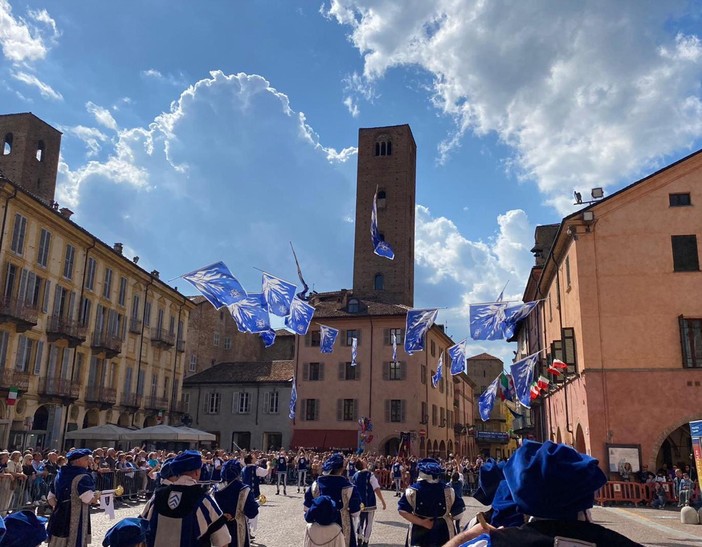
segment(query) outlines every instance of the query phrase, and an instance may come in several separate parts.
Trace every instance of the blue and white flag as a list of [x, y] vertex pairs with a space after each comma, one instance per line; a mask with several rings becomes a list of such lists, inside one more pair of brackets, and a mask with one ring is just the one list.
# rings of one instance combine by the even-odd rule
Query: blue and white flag
[[535, 353], [511, 365], [510, 369], [514, 384], [517, 399], [525, 408], [531, 408], [531, 386], [533, 382], [533, 375], [534, 367], [537, 362], [539, 353]]
[[393, 260], [394, 258], [394, 252], [388, 243], [385, 242], [383, 238], [382, 239], [378, 228], [377, 211], [377, 190], [373, 199], [373, 206], [371, 216], [371, 235], [374, 252], [379, 256]]
[[302, 300], [299, 297], [295, 296], [292, 301], [290, 308], [290, 313], [285, 319], [285, 325], [299, 335], [305, 335], [307, 332], [313, 316], [315, 308]]
[[268, 310], [275, 315], [282, 317], [289, 315], [291, 303], [295, 295], [296, 285], [266, 273], [263, 273], [262, 280], [262, 291], [268, 306]]
[[451, 365], [450, 370], [452, 375], [456, 375], [463, 372], [467, 373], [467, 339], [465, 339], [460, 342], [448, 348], [447, 352], [451, 360]]
[[263, 332], [270, 329], [270, 319], [263, 294], [259, 293], [252, 293], [242, 300], [227, 306], [240, 332], [257, 333]]
[[324, 325], [320, 325], [320, 353], [333, 353], [333, 347], [338, 336], [340, 330]]
[[292, 385], [290, 401], [289, 406], [289, 419], [294, 421], [296, 414], [296, 404], [297, 398], [296, 381], [294, 376], [292, 379]]
[[218, 309], [246, 298], [247, 294], [242, 286], [223, 262], [218, 262], [183, 275], [181, 277], [193, 285], [214, 307]]
[[358, 341], [356, 337], [352, 337], [351, 350], [351, 366], [356, 366], [357, 362], [357, 351]]
[[273, 329], [269, 329], [258, 334], [262, 338], [265, 348], [271, 347], [274, 343], [276, 338], [276, 334]]
[[438, 314], [438, 309], [412, 309], [407, 312], [406, 327], [406, 331], [404, 343], [404, 347], [406, 352], [411, 355], [415, 351], [424, 351], [424, 337], [433, 324]]
[[391, 335], [392, 341], [392, 361], [393, 363], [397, 363], [397, 337], [394, 331]]
[[503, 302], [494, 302], [482, 304], [470, 304], [470, 335], [473, 340], [498, 340], [504, 338], [503, 330], [505, 318], [505, 311], [508, 307], [508, 304]]
[[521, 303], [513, 306], [509, 306], [505, 311], [505, 318], [503, 327], [503, 331], [505, 339], [511, 339], [514, 335], [516, 326], [518, 322], [526, 318], [537, 305], [539, 301], [533, 301], [525, 303]]
[[436, 373], [432, 377], [432, 384], [434, 388], [436, 388], [443, 376], [443, 351], [439, 358], [437, 369]]
[[488, 386], [485, 392], [480, 395], [478, 402], [479, 413], [482, 421], [488, 421], [494, 405], [497, 391], [499, 376]]

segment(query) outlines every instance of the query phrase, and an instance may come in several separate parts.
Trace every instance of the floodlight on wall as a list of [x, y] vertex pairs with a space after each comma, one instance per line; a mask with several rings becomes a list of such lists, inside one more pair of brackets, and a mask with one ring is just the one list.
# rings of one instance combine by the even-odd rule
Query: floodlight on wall
[[582, 214], [582, 218], [583, 222], [587, 223], [591, 223], [594, 222], [595, 217], [594, 216], [594, 212], [592, 211], [584, 211]]
[[592, 188], [591, 195], [592, 199], [599, 199], [603, 198], [604, 194], [603, 188], [599, 187]]

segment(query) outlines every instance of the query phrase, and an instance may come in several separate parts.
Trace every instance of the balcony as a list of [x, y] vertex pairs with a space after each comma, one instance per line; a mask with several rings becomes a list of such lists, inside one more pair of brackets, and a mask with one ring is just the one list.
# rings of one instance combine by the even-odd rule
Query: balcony
[[10, 369], [4, 369], [0, 371], [0, 389], [7, 389], [14, 387], [25, 392], [28, 390], [29, 382], [29, 374], [24, 372], [20, 372]]
[[38, 309], [34, 306], [30, 304], [23, 299], [22, 300], [12, 297], [4, 297], [0, 299], [0, 323], [14, 323], [16, 327], [16, 332], [21, 333], [26, 331], [37, 325], [38, 321]]
[[141, 334], [142, 332], [142, 321], [138, 319], [132, 318], [129, 322], [129, 332], [135, 334]]
[[100, 386], [89, 386], [86, 388], [85, 399], [86, 402], [98, 403], [101, 408], [106, 409], [112, 407], [116, 402], [116, 389]]
[[121, 353], [122, 340], [117, 336], [112, 335], [102, 332], [92, 332], [91, 349], [96, 353], [105, 353], [105, 358], [109, 359], [113, 358]]
[[176, 351], [181, 353], [185, 352], [185, 340], [179, 339], [176, 343]]
[[156, 328], [152, 333], [151, 340], [153, 345], [164, 348], [174, 347], [175, 343], [175, 334], [171, 333], [167, 330], [162, 328]]
[[141, 394], [133, 393], [123, 393], [121, 399], [121, 406], [128, 407], [136, 409], [141, 407], [142, 400], [143, 396]]
[[38, 390], [39, 394], [54, 400], [59, 400], [63, 402], [70, 401], [74, 401], [78, 399], [80, 387], [78, 383], [75, 383], [68, 379], [57, 376], [48, 376], [41, 379]]
[[87, 340], [87, 328], [76, 321], [68, 319], [64, 317], [54, 315], [48, 318], [46, 331], [49, 342], [55, 342], [61, 340], [65, 340], [68, 344], [68, 348], [75, 348]]
[[164, 410], [169, 408], [169, 402], [167, 398], [161, 397], [152, 396], [148, 396], [145, 400], [145, 404], [144, 405], [145, 409], [154, 410]]

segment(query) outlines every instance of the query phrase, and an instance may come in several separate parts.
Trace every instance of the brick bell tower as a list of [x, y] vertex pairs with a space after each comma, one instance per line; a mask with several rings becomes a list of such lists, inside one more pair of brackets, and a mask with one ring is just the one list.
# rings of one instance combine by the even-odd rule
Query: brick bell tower
[[54, 200], [61, 140], [62, 133], [31, 113], [0, 115], [0, 171], [11, 181], [48, 203]]
[[[413, 306], [414, 281], [415, 203], [416, 171], [416, 145], [409, 124], [395, 126], [359, 129], [354, 259], [353, 293], [361, 297], [382, 302]], [[396, 257], [392, 261], [375, 255], [371, 240], [370, 229], [372, 202], [377, 187], [378, 221], [379, 231], [394, 251]]]

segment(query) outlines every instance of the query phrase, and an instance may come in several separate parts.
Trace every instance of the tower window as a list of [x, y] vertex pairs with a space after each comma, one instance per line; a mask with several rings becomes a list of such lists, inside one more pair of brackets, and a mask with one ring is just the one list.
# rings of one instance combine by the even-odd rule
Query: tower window
[[5, 136], [4, 140], [3, 149], [3, 155], [8, 155], [11, 153], [13, 142], [13, 134], [8, 132]]
[[45, 145], [43, 141], [41, 139], [38, 143], [37, 147], [36, 156], [37, 161], [41, 162], [44, 158]]
[[377, 205], [379, 209], [385, 209], [386, 205], [386, 192], [383, 190], [379, 190], [377, 194]]
[[382, 135], [376, 140], [375, 147], [375, 156], [390, 156], [392, 153], [392, 143], [387, 135]]
[[359, 311], [359, 303], [358, 299], [354, 298], [353, 298], [348, 301], [348, 313], [358, 313]]
[[384, 278], [383, 274], [379, 273], [378, 272], [375, 276], [374, 281], [374, 289], [377, 290], [384, 290]]

